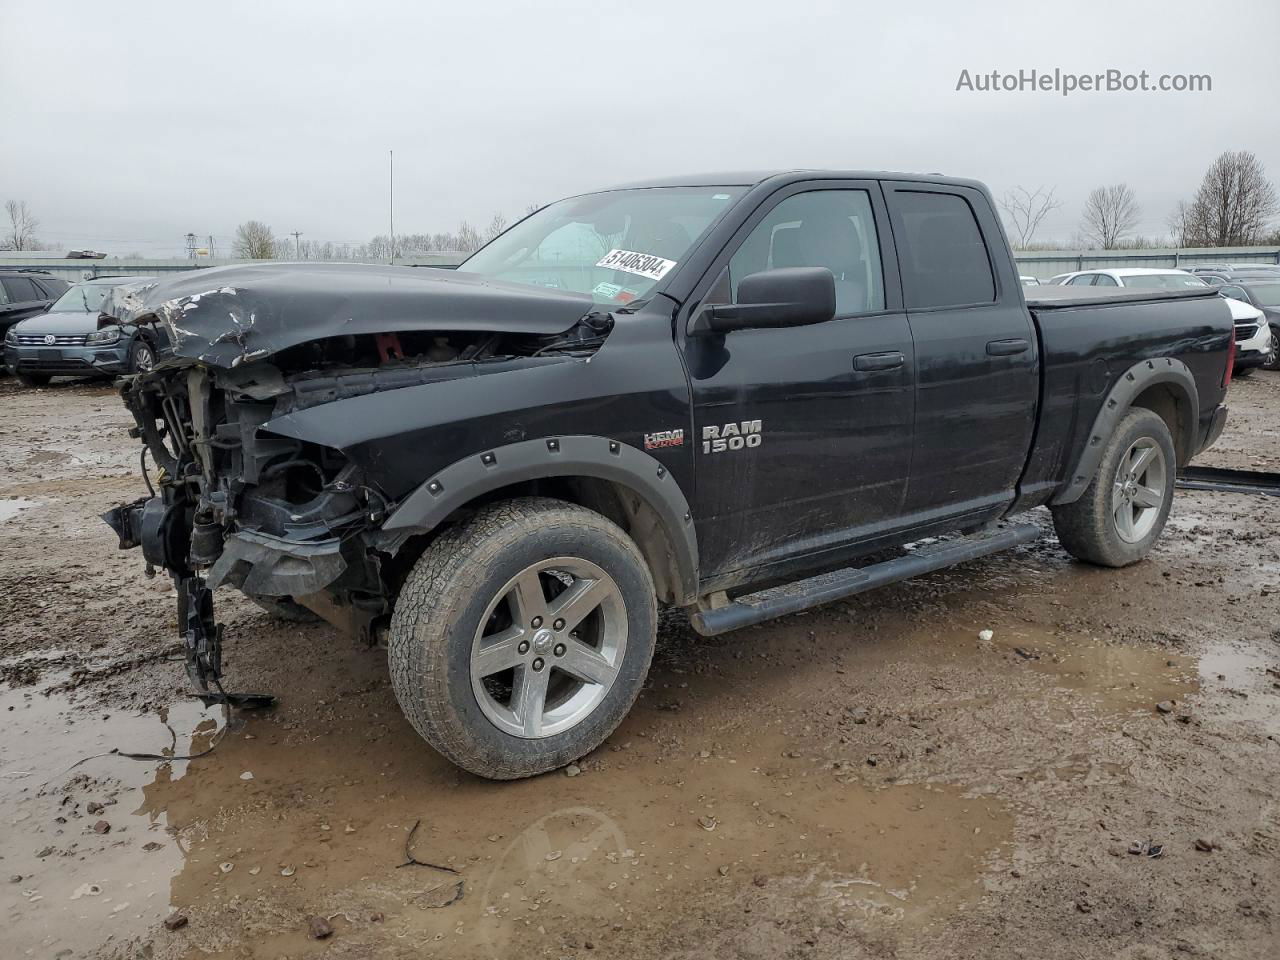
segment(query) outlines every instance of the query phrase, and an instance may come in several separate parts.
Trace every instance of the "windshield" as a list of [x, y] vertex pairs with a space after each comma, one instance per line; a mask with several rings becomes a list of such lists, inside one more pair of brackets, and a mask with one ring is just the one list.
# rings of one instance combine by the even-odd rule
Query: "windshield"
[[1173, 290], [1208, 286], [1205, 282], [1198, 277], [1185, 274], [1171, 274], [1136, 275], [1124, 277], [1124, 285], [1128, 288]]
[[112, 287], [104, 284], [82, 284], [73, 286], [56, 301], [50, 309], [50, 312], [96, 312]]
[[1273, 283], [1261, 284], [1251, 283], [1248, 288], [1259, 304], [1268, 307], [1280, 307], [1280, 283]]
[[501, 235], [458, 267], [458, 271], [506, 281], [587, 294], [597, 303], [618, 306], [641, 298], [677, 265], [693, 245], [744, 190], [739, 187], [674, 187], [618, 190], [566, 199], [540, 210]]

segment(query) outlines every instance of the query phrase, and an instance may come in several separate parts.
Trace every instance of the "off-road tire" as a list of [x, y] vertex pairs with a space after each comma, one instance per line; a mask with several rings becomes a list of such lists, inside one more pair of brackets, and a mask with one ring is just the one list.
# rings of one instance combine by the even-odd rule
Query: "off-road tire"
[[[614, 523], [592, 510], [550, 498], [520, 498], [491, 505], [441, 534], [419, 557], [399, 592], [391, 623], [388, 654], [393, 690], [408, 720], [424, 739], [454, 764], [479, 776], [497, 780], [517, 779], [555, 770], [591, 752], [611, 734], [633, 705], [649, 668], [656, 636], [656, 599], [650, 571], [633, 541]], [[625, 610], [626, 639], [618, 674], [601, 701], [575, 726], [542, 738], [526, 739], [503, 730], [484, 714], [471, 684], [472, 645], [485, 612], [511, 577], [531, 564], [557, 557], [580, 558], [601, 568], [616, 583]]]
[[46, 374], [39, 374], [19, 373], [16, 378], [22, 386], [33, 388], [48, 386], [53, 376]]
[[282, 621], [296, 623], [317, 623], [322, 619], [311, 610], [288, 597], [260, 597], [245, 594], [253, 603], [274, 618]]
[[[1149, 409], [1133, 408], [1121, 419], [1106, 445], [1092, 481], [1080, 498], [1073, 503], [1051, 508], [1056, 533], [1063, 547], [1074, 557], [1085, 562], [1108, 567], [1123, 567], [1137, 562], [1146, 556], [1162, 532], [1172, 504], [1177, 461], [1171, 435], [1163, 419]], [[1126, 542], [1119, 534], [1115, 517], [1115, 482], [1122, 458], [1136, 441], [1144, 438], [1154, 441], [1163, 454], [1166, 471], [1162, 500], [1151, 529], [1137, 542]]]

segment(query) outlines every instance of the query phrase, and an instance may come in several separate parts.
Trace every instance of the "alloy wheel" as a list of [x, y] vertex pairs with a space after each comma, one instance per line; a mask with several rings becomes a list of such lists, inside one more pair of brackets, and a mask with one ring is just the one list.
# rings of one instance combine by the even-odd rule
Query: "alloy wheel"
[[627, 619], [622, 593], [609, 575], [598, 566], [581, 558], [557, 557], [531, 564], [504, 585], [489, 604], [473, 642], [470, 665], [472, 688], [482, 712], [500, 730], [525, 739], [539, 739], [561, 733], [584, 721], [605, 697], [619, 675], [626, 647]]

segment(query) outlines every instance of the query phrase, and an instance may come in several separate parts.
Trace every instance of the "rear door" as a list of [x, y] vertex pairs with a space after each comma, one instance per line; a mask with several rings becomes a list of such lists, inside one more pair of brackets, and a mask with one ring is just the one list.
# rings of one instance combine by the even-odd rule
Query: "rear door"
[[904, 300], [915, 349], [916, 408], [914, 445], [905, 509], [919, 524], [954, 515], [980, 520], [999, 514], [1013, 499], [1034, 433], [1039, 390], [1037, 340], [1001, 229], [983, 192], [960, 185], [888, 182], [885, 188], [901, 273]]
[[792, 183], [771, 196], [748, 218], [711, 267], [686, 305], [685, 321], [704, 303], [732, 302], [738, 284], [746, 275], [782, 267], [826, 267], [836, 276], [836, 319], [804, 327], [746, 329], [719, 335], [683, 337], [683, 350], [692, 388], [696, 473], [696, 511], [700, 559], [707, 578], [749, 568], [756, 576], [784, 561], [800, 566], [860, 539], [899, 525], [911, 453], [915, 366], [910, 332], [902, 307], [882, 193], [875, 181], [833, 180]]
[[43, 290], [29, 277], [8, 277], [0, 281], [6, 291], [9, 304], [6, 313], [6, 320], [15, 321], [41, 313], [51, 302]]

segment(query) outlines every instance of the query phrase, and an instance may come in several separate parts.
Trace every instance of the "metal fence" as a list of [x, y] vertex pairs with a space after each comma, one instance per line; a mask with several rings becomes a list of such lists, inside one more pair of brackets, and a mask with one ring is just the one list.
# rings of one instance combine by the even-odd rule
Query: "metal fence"
[[1269, 246], [1265, 247], [1153, 249], [1127, 250], [1087, 250], [1079, 251], [1057, 250], [1015, 251], [1015, 257], [1021, 274], [1043, 280], [1059, 274], [1090, 269], [1133, 267], [1189, 269], [1199, 265], [1230, 263], [1253, 263], [1280, 264], [1280, 248]]
[[[1014, 252], [1020, 273], [1043, 280], [1058, 274], [1079, 270], [1116, 267], [1189, 268], [1198, 265], [1215, 263], [1257, 263], [1280, 264], [1280, 247], [1238, 247], [1234, 248], [1206, 248], [1119, 250], [1044, 250]], [[264, 261], [225, 259], [182, 259], [162, 260], [140, 259], [113, 259], [97, 260], [6, 256], [0, 253], [0, 266], [43, 270], [72, 281], [101, 276], [142, 276]], [[455, 267], [467, 254], [444, 252], [443, 253], [396, 259], [393, 263], [414, 266]], [[387, 262], [367, 259], [350, 259], [342, 262]]]

